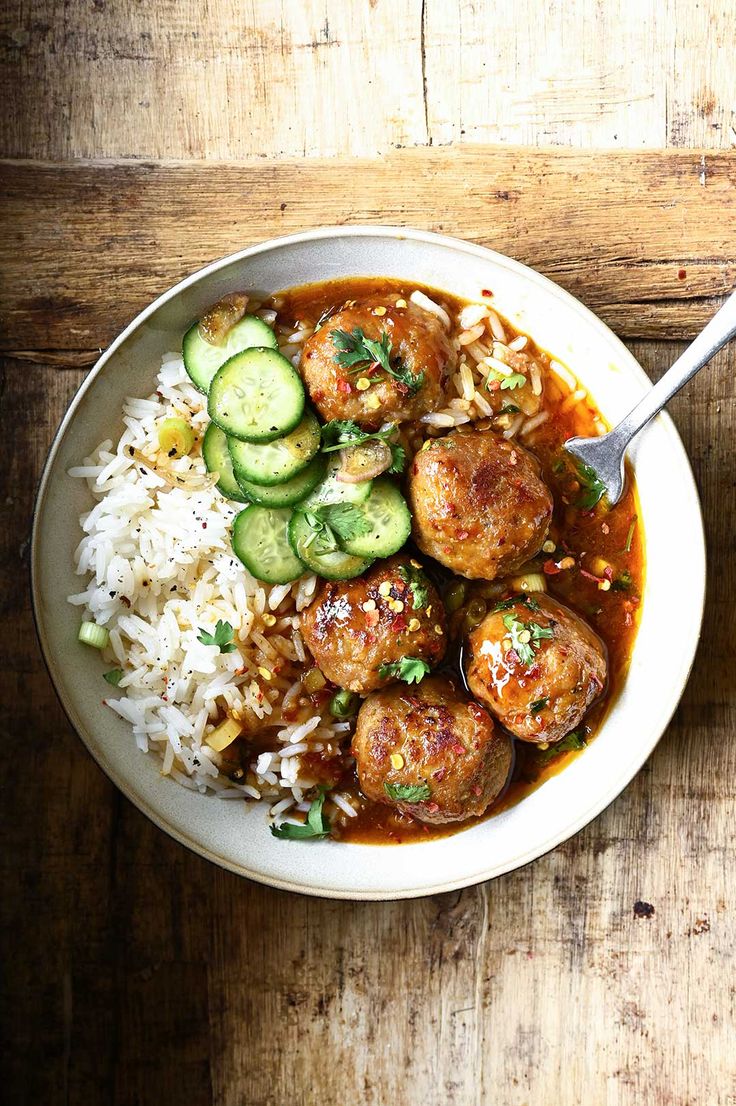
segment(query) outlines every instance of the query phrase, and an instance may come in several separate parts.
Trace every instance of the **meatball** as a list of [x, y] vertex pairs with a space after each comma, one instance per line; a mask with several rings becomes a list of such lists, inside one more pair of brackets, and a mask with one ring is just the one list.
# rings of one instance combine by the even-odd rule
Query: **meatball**
[[434, 441], [414, 457], [408, 480], [408, 497], [413, 516], [414, 538], [420, 549], [458, 574], [488, 580], [514, 572], [539, 551], [546, 537], [551, 519], [553, 504], [551, 493], [540, 477], [540, 466], [536, 458], [519, 445], [487, 430], [474, 430], [467, 432], [453, 432]]
[[[354, 420], [366, 429], [376, 430], [384, 423], [412, 420], [443, 406], [446, 383], [455, 367], [456, 355], [442, 324], [437, 317], [393, 293], [349, 303], [325, 322], [305, 343], [301, 361], [301, 372], [313, 403], [325, 420], [338, 419]], [[335, 359], [341, 355], [333, 337], [335, 331], [351, 332], [360, 328], [368, 339], [381, 343], [387, 335], [390, 342], [390, 366], [408, 374], [408, 384], [396, 379], [374, 363], [368, 361], [345, 365]]]
[[577, 726], [592, 703], [601, 695], [607, 681], [607, 652], [603, 641], [578, 615], [551, 597], [537, 593], [526, 596], [518, 596], [498, 605], [470, 635], [467, 680], [471, 691], [513, 735], [525, 741], [537, 743], [555, 743]]
[[482, 814], [506, 786], [512, 763], [512, 744], [510, 738], [497, 728], [486, 710], [457, 689], [449, 679], [435, 676], [426, 678], [415, 688], [396, 686], [372, 693], [360, 709], [352, 745], [361, 789], [368, 799], [393, 806], [423, 822], [438, 824], [460, 821]]
[[328, 679], [339, 686], [364, 694], [399, 678], [398, 664], [406, 658], [418, 658], [432, 667], [443, 658], [446, 646], [446, 627], [444, 607], [436, 589], [426, 577], [418, 562], [400, 554], [376, 565], [361, 577], [349, 581], [326, 582], [311, 605], [303, 612], [301, 626], [302, 635], [317, 664]]

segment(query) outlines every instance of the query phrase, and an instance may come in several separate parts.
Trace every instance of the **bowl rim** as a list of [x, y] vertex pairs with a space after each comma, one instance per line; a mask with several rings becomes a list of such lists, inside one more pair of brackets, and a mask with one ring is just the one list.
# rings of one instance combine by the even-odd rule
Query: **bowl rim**
[[595, 819], [625, 790], [657, 746], [676, 711], [691, 672], [700, 639], [706, 592], [706, 544], [701, 504], [690, 461], [673, 421], [666, 412], [659, 413], [657, 421], [681, 450], [697, 523], [697, 534], [691, 535], [697, 545], [698, 563], [690, 565], [695, 627], [678, 684], [673, 690], [672, 704], [654, 741], [645, 743], [639, 755], [627, 762], [622, 772], [613, 776], [602, 793], [552, 837], [500, 865], [486, 864], [480, 871], [433, 885], [384, 892], [315, 886], [251, 870], [216, 853], [169, 822], [165, 815], [148, 802], [123, 775], [107, 762], [102, 749], [96, 747], [56, 673], [57, 659], [51, 652], [42, 616], [39, 580], [39, 519], [56, 457], [65, 434], [89, 388], [119, 347], [160, 307], [182, 292], [220, 269], [263, 253], [303, 243], [337, 238], [386, 237], [441, 245], [458, 253], [465, 252], [516, 271], [518, 275], [563, 301], [609, 344], [614, 346], [646, 387], [652, 387], [648, 376], [618, 336], [590, 309], [568, 291], [526, 264], [478, 243], [418, 228], [381, 224], [325, 226], [268, 239], [216, 259], [180, 280], [140, 311], [101, 354], [76, 391], [53, 436], [41, 474], [33, 507], [30, 558], [32, 615], [44, 662], [59, 703], [80, 740], [103, 772], [133, 805], [169, 836], [202, 857], [235, 874], [277, 889], [324, 898], [357, 901], [395, 901], [449, 892], [482, 883], [519, 869], [552, 851]]

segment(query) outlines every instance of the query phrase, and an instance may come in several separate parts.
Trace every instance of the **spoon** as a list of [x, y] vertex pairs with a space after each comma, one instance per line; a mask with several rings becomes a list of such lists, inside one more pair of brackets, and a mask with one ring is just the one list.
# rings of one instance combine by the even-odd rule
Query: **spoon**
[[622, 496], [624, 485], [624, 459], [627, 448], [631, 441], [688, 381], [713, 358], [722, 347], [736, 335], [736, 292], [732, 292], [726, 302], [671, 367], [618, 425], [611, 431], [599, 437], [591, 438], [577, 437], [569, 439], [564, 446], [566, 451], [592, 469], [605, 487], [610, 506], [616, 504]]

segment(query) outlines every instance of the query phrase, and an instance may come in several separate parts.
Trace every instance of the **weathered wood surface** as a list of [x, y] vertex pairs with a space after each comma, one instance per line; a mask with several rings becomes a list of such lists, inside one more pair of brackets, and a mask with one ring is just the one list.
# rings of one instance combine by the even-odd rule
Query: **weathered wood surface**
[[393, 147], [469, 142], [621, 148], [677, 146], [728, 148], [736, 144], [736, 68], [733, 64], [733, 5], [727, 0], [571, 0], [552, 4], [539, 0], [263, 0], [208, 0], [93, 1], [6, 0], [0, 46], [6, 64], [0, 99], [13, 108], [3, 113], [0, 156], [62, 159], [75, 157], [240, 158], [251, 156], [373, 155]]
[[[0, 342], [5, 350], [77, 350], [104, 346], [139, 309], [181, 277], [209, 261], [258, 240], [324, 224], [378, 222], [420, 226], [484, 243], [530, 264], [572, 291], [622, 335], [633, 337], [692, 336], [713, 313], [715, 303], [736, 283], [736, 152], [712, 153], [681, 151], [629, 153], [552, 152], [477, 148], [396, 151], [379, 160], [255, 161], [240, 165], [81, 164], [58, 166], [22, 162], [3, 166], [3, 288], [0, 294], [0, 315], [7, 322]], [[29, 224], [25, 216], [31, 194], [42, 217]]]

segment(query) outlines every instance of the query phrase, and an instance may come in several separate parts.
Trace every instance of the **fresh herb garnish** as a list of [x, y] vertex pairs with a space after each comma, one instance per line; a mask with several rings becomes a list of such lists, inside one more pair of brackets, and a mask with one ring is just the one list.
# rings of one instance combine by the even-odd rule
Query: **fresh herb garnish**
[[297, 824], [285, 822], [279, 826], [271, 825], [271, 834], [280, 839], [295, 839], [320, 838], [328, 836], [331, 831], [330, 824], [322, 813], [322, 809], [328, 788], [319, 788], [317, 796], [311, 803], [305, 824]]
[[606, 487], [593, 468], [582, 461], [578, 461], [575, 466], [581, 487], [581, 491], [574, 505], [584, 510], [591, 510], [596, 505], [606, 492]]
[[528, 610], [536, 611], [540, 609], [539, 602], [529, 595], [525, 594], [521, 595], [513, 595], [508, 598], [497, 603], [492, 609], [491, 613], [495, 613], [503, 610], [507, 610], [517, 604], [525, 606]]
[[545, 763], [555, 758], [560, 754], [581, 749], [587, 745], [586, 737], [583, 731], [575, 730], [570, 733], [560, 741], [555, 744], [550, 745], [547, 749], [540, 749], [536, 750], [536, 758], [538, 763]]
[[520, 408], [513, 404], [504, 404], [500, 410], [499, 415], [520, 413]]
[[513, 390], [522, 387], [526, 384], [526, 377], [519, 373], [512, 373], [512, 374], [502, 379], [500, 386], [501, 390]]
[[548, 697], [543, 697], [530, 703], [529, 710], [531, 714], [538, 714], [547, 706], [549, 701]]
[[634, 534], [637, 522], [637, 516], [634, 515], [631, 522], [627, 535], [624, 547], [621, 553], [630, 553]]
[[539, 647], [543, 639], [553, 638], [553, 630], [549, 627], [542, 627], [534, 622], [523, 623], [513, 612], [503, 617], [504, 626], [508, 630], [512, 648], [516, 653], [521, 663], [528, 667], [534, 662], [534, 649]]
[[374, 433], [369, 433], [363, 430], [352, 420], [339, 420], [335, 419], [322, 426], [322, 439], [321, 452], [328, 453], [352, 446], [356, 446], [372, 440], [385, 441], [391, 449], [392, 461], [388, 473], [401, 473], [404, 469], [406, 458], [405, 450], [402, 446], [394, 444], [391, 440], [396, 433], [397, 427], [393, 424], [385, 429]]
[[399, 575], [403, 582], [408, 585], [412, 598], [412, 609], [417, 610], [427, 607], [429, 595], [427, 582], [423, 572], [413, 566], [401, 565], [398, 570]]
[[382, 332], [380, 342], [367, 337], [361, 327], [356, 327], [350, 332], [342, 330], [332, 330], [330, 335], [338, 352], [334, 358], [337, 364], [348, 368], [350, 373], [360, 371], [360, 366], [367, 363], [376, 364], [388, 375], [407, 388], [410, 395], [416, 393], [424, 382], [424, 373], [414, 374], [398, 358], [394, 358], [393, 367], [390, 360], [392, 349], [391, 339], [387, 331]]
[[200, 627], [200, 632], [197, 640], [206, 645], [216, 646], [221, 653], [229, 653], [233, 651], [238, 647], [232, 642], [233, 628], [229, 622], [225, 622], [218, 620], [215, 627], [214, 633], [210, 633]]
[[428, 784], [424, 782], [415, 785], [393, 784], [388, 782], [384, 782], [384, 789], [389, 798], [395, 801], [401, 801], [414, 803], [427, 801], [431, 796], [431, 790]]
[[399, 661], [379, 665], [378, 674], [381, 679], [395, 677], [409, 684], [414, 683], [419, 683], [430, 670], [430, 666], [423, 659], [404, 655]]
[[633, 579], [631, 573], [628, 571], [624, 571], [612, 581], [612, 590], [627, 592], [632, 588]]
[[117, 687], [119, 684], [124, 674], [122, 669], [113, 669], [103, 674], [103, 678], [112, 686]]
[[307, 547], [316, 542], [319, 550], [324, 553], [338, 550], [340, 541], [349, 541], [370, 531], [370, 522], [355, 504], [345, 502], [321, 505], [312, 511], [305, 512], [305, 518], [312, 532], [305, 543]]

